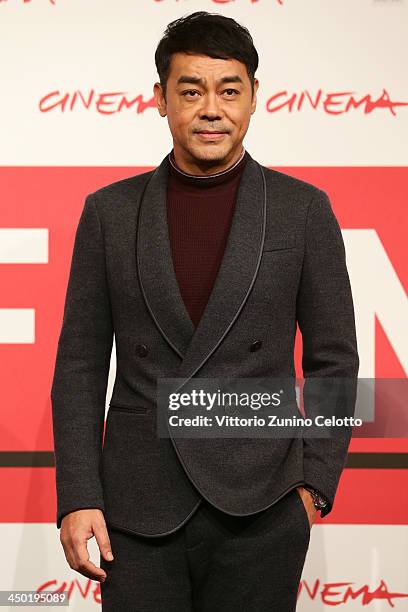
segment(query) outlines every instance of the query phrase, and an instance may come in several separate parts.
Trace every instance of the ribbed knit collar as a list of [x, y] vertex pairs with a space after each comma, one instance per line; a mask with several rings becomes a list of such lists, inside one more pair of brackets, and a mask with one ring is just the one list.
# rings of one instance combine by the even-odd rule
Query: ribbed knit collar
[[241, 155], [231, 166], [223, 171], [208, 175], [201, 175], [189, 174], [181, 170], [176, 163], [174, 155], [174, 149], [168, 154], [169, 162], [169, 171], [172, 178], [179, 182], [191, 187], [204, 188], [204, 189], [219, 185], [227, 184], [242, 172], [249, 156], [245, 149], [243, 148]]

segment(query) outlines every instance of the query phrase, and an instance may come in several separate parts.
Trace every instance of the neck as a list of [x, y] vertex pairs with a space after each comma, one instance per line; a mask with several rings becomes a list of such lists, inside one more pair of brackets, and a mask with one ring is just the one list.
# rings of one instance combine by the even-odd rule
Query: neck
[[242, 156], [228, 168], [222, 171], [213, 174], [203, 175], [197, 175], [189, 174], [180, 169], [177, 164], [174, 157], [173, 149], [168, 155], [169, 169], [171, 183], [173, 189], [180, 189], [185, 192], [187, 191], [192, 194], [198, 194], [199, 191], [212, 190], [220, 191], [227, 190], [235, 181], [237, 177], [241, 175], [250, 156], [248, 152], [244, 150]]
[[243, 146], [241, 152], [238, 158], [234, 162], [223, 169], [218, 171], [214, 173], [201, 174], [189, 173], [182, 169], [175, 159], [174, 149], [170, 152], [169, 156], [169, 160], [173, 168], [183, 175], [187, 177], [191, 177], [200, 179], [205, 179], [209, 177], [215, 177], [220, 176], [236, 167], [242, 160], [245, 154], [245, 150]]

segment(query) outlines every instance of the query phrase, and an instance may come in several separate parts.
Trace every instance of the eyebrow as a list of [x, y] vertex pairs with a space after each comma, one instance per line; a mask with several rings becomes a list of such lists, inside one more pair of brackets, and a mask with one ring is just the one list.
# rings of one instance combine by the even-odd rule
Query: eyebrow
[[[200, 85], [204, 84], [204, 80], [202, 78], [191, 76], [185, 75], [181, 75], [177, 80], [177, 85], [183, 83], [195, 84]], [[243, 81], [239, 75], [228, 75], [230, 76], [225, 76], [216, 81], [217, 84], [230, 83], [230, 82], [243, 84]]]

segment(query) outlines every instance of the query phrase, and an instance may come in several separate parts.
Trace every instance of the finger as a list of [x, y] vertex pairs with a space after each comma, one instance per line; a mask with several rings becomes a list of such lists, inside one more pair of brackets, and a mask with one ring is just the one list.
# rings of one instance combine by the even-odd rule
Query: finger
[[108, 533], [106, 526], [107, 525], [102, 523], [100, 524], [94, 524], [93, 527], [94, 533], [100, 552], [104, 559], [111, 562], [114, 558]]
[[90, 579], [97, 580], [106, 579], [106, 572], [101, 568], [97, 566], [90, 560], [87, 545], [87, 540], [82, 538], [76, 540], [73, 544], [72, 552], [73, 562], [72, 568]]
[[316, 516], [317, 510], [315, 506], [313, 504], [313, 509], [312, 507], [309, 519], [310, 517], [310, 527], [312, 527], [314, 523]]

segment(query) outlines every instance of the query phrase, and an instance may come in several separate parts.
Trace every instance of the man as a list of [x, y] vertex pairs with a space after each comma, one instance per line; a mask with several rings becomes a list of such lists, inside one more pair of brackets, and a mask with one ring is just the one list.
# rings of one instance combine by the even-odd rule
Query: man
[[[116, 610], [229, 612], [233, 610], [290, 612], [296, 608], [297, 590], [317, 510], [324, 516], [330, 512], [347, 453], [349, 437], [327, 439], [302, 436], [278, 438], [181, 438], [157, 435], [157, 386], [162, 377], [190, 381], [195, 377], [294, 377], [293, 349], [297, 322], [302, 332], [306, 414], [312, 403], [312, 379], [335, 377], [356, 379], [359, 365], [352, 298], [341, 232], [326, 193], [311, 184], [259, 165], [241, 144], [256, 108], [258, 56], [248, 30], [228, 17], [199, 11], [170, 23], [154, 55], [160, 79], [153, 87], [160, 116], [167, 117], [174, 147], [155, 170], [105, 186], [87, 197], [76, 235], [52, 390], [57, 488], [57, 524], [69, 566], [82, 574], [101, 581], [102, 609]], [[114, 333], [118, 367], [102, 447], [105, 400]], [[94, 535], [99, 546], [101, 569], [89, 560], [86, 542]]]

